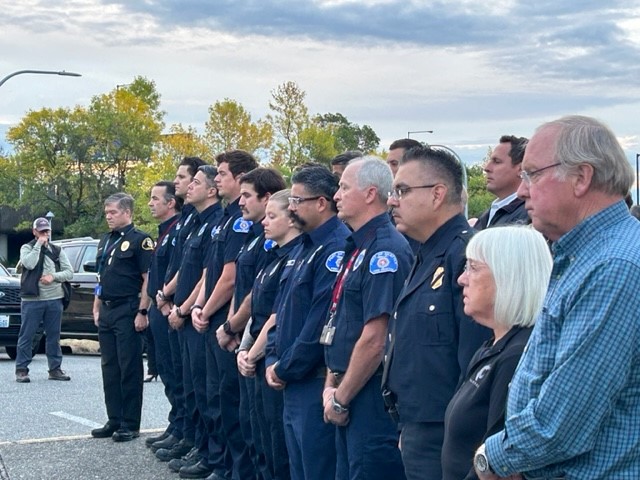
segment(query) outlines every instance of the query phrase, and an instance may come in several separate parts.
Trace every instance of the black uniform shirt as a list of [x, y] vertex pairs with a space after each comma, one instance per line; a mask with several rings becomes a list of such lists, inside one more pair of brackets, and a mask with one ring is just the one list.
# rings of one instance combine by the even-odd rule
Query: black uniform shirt
[[147, 292], [149, 297], [154, 299], [157, 291], [163, 287], [166, 273], [175, 244], [176, 229], [178, 217], [177, 215], [161, 223], [158, 227], [158, 240], [154, 252], [148, 275]]
[[186, 204], [183, 208], [178, 222], [176, 225], [176, 233], [172, 240], [173, 249], [169, 265], [166, 272], [164, 283], [169, 283], [178, 271], [181, 265], [184, 248], [187, 238], [193, 229], [198, 213], [196, 209], [191, 204]]

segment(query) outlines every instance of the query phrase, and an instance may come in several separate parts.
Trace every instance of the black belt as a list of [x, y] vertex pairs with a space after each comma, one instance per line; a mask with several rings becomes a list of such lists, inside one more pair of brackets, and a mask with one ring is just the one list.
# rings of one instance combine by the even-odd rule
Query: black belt
[[[335, 381], [335, 385], [336, 387], [340, 385], [344, 377], [345, 373], [346, 372], [339, 372], [331, 371], [331, 373], [334, 377]], [[377, 376], [381, 376], [383, 372], [383, 368], [381, 364], [372, 376], [373, 377]]]
[[137, 297], [128, 297], [117, 299], [109, 300], [101, 299], [102, 304], [108, 308], [114, 308], [121, 305], [138, 300], [140, 298], [136, 296]]

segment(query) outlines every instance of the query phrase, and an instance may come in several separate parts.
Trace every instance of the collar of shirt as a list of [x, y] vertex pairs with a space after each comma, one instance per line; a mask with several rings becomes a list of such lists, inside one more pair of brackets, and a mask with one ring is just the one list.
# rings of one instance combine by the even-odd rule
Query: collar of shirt
[[252, 234], [252, 238], [254, 238], [260, 236], [264, 231], [264, 227], [262, 224], [262, 220], [255, 222], [253, 222], [250, 228]]
[[158, 226], [158, 229], [159, 237], [163, 235], [173, 223], [177, 220], [178, 216], [177, 214], [162, 223]]
[[222, 208], [220, 204], [220, 202], [216, 202], [215, 204], [211, 205], [201, 212], [198, 213], [198, 217], [202, 225], [207, 222], [209, 218], [215, 214], [216, 212]]
[[488, 220], [488, 224], [490, 224], [493, 217], [498, 210], [508, 205], [517, 198], [517, 193], [515, 192], [510, 195], [502, 199], [495, 199], [491, 204], [489, 216]]
[[442, 255], [451, 244], [452, 240], [459, 232], [472, 230], [463, 214], [455, 215], [441, 226], [429, 237], [425, 243], [421, 244], [419, 251], [421, 258], [433, 257]]
[[585, 219], [555, 242], [552, 247], [554, 255], [583, 253], [585, 245], [591, 243], [594, 235], [600, 235], [613, 225], [629, 217], [629, 212], [623, 199], [612, 205]]
[[[334, 215], [328, 220], [323, 224], [318, 227], [312, 231], [307, 233], [306, 236], [313, 245], [319, 246], [325, 243], [326, 240], [336, 231], [341, 228], [346, 228], [336, 215]], [[305, 244], [307, 241], [305, 238]]]
[[274, 249], [273, 250], [279, 259], [287, 255], [294, 248], [299, 245], [303, 238], [303, 235], [299, 235], [287, 243], [282, 246], [279, 246]]
[[230, 217], [242, 212], [239, 205], [239, 201], [240, 197], [239, 197], [230, 203], [226, 206], [224, 211], [224, 215]]
[[366, 241], [372, 238], [374, 231], [380, 227], [390, 223], [388, 213], [385, 213], [375, 216], [359, 229], [351, 234], [349, 238], [353, 239], [353, 241], [357, 248], [362, 249]]
[[130, 232], [134, 227], [133, 223], [132, 223], [118, 229], [112, 230], [111, 233], [112, 236], [123, 236]]

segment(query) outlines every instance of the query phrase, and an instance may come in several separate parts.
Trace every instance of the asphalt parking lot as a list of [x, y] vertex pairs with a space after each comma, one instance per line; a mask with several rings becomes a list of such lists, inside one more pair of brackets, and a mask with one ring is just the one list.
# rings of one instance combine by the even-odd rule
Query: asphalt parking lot
[[[0, 479], [25, 479], [29, 480], [62, 479], [74, 480], [97, 479], [177, 479], [177, 475], [168, 470], [165, 463], [159, 462], [144, 445], [144, 438], [164, 430], [169, 406], [164, 396], [161, 381], [145, 384], [141, 432], [141, 437], [131, 442], [118, 444], [108, 439], [92, 439], [89, 433], [91, 429], [102, 425], [106, 420], [103, 398], [99, 356], [94, 353], [65, 354], [62, 367], [73, 379], [69, 382], [48, 381], [46, 355], [37, 355], [30, 367], [31, 384], [17, 384], [14, 378], [14, 363], [4, 352], [0, 352], [0, 382], [3, 386], [0, 393]], [[74, 350], [86, 352], [92, 349], [81, 347]]]

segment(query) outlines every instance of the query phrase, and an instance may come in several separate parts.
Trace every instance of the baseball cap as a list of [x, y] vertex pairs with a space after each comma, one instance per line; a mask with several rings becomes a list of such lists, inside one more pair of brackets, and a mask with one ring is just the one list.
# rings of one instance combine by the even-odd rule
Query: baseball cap
[[51, 230], [51, 227], [49, 222], [46, 218], [42, 217], [36, 219], [33, 223], [33, 229], [34, 229], [38, 231]]

